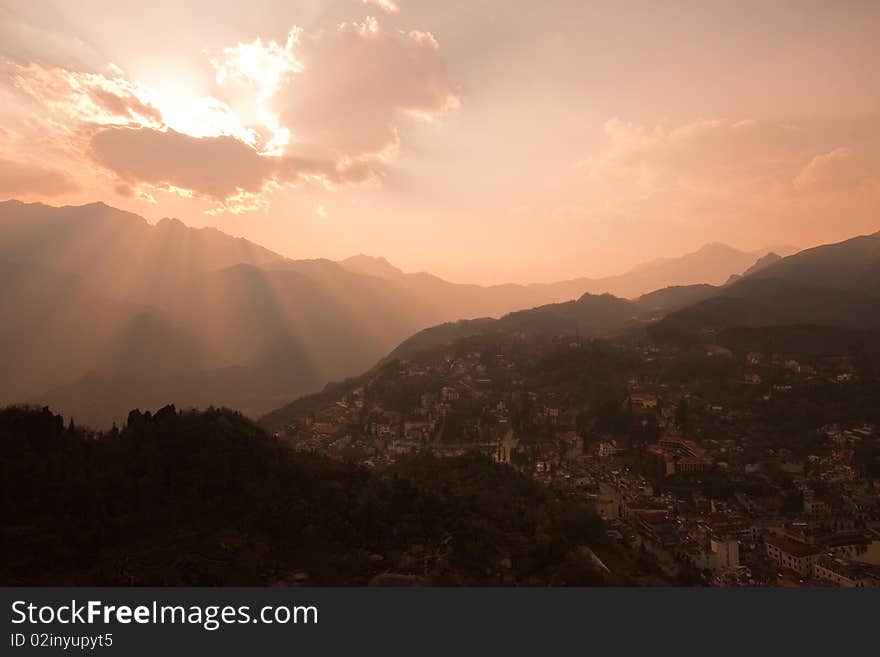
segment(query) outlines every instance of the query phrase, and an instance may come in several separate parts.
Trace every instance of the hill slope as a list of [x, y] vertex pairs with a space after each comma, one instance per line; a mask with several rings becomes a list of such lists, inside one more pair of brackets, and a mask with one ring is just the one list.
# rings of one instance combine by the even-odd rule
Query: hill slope
[[[536, 307], [567, 293], [569, 285], [553, 290], [540, 286], [505, 285], [487, 286], [453, 284], [426, 273], [405, 274], [383, 259], [357, 256], [340, 263], [324, 260], [290, 260], [257, 245], [212, 229], [194, 229], [170, 218], [151, 226], [143, 218], [99, 203], [61, 208], [10, 201], [0, 203], [0, 263], [15, 270], [0, 289], [0, 309], [11, 319], [4, 328], [0, 357], [7, 366], [0, 392], [0, 403], [31, 401], [50, 405], [80, 421], [104, 427], [121, 420], [130, 407], [156, 408], [172, 401], [182, 406], [229, 405], [255, 417], [327, 382], [362, 372], [418, 330], [452, 320], [502, 316], [513, 311]], [[505, 318], [500, 326], [511, 326], [524, 317], [528, 326], [543, 324], [543, 330], [566, 330], [575, 326], [587, 335], [621, 327], [635, 313], [623, 302], [597, 297], [588, 310], [583, 299], [577, 306], [546, 307], [537, 314]], [[683, 260], [707, 260], [715, 250], [735, 257], [724, 266], [742, 270], [740, 260], [755, 259], [725, 247], [709, 247]], [[639, 270], [643, 280], [650, 280], [671, 263], [655, 263]], [[469, 332], [479, 322], [451, 330]]]
[[669, 314], [654, 330], [655, 335], [718, 330], [738, 326], [748, 327], [790, 325], [812, 325], [853, 329], [870, 329], [880, 327], [880, 232], [810, 249], [785, 258], [760, 261], [742, 276], [721, 287], [709, 291], [707, 296], [700, 300], [701, 291], [692, 290], [697, 296], [693, 303]]
[[752, 276], [758, 278], [774, 278], [831, 288], [847, 290], [856, 293], [880, 296], [880, 231], [874, 234], [855, 237], [838, 243], [820, 246], [802, 251], [794, 255], [780, 260], [753, 273]]
[[380, 477], [361, 468], [284, 447], [235, 412], [219, 411], [179, 413], [169, 406], [152, 415], [132, 411], [122, 431], [93, 435], [69, 425], [48, 410], [0, 409], [0, 506], [4, 519], [0, 533], [4, 556], [0, 568], [2, 585], [218, 585], [316, 584], [357, 585], [392, 581], [427, 584], [596, 584], [604, 581], [577, 549], [580, 544], [608, 547], [600, 521], [586, 509], [513, 471], [477, 456], [443, 460], [419, 457]]
[[176, 220], [165, 219], [154, 226], [137, 216], [102, 204], [58, 208], [12, 201], [0, 203], [0, 261], [7, 269], [0, 287], [0, 310], [11, 319], [4, 325], [0, 356], [7, 368], [0, 389], [0, 403], [31, 401], [52, 406], [82, 422], [103, 426], [122, 420], [129, 407], [156, 408], [172, 401], [182, 406], [224, 404], [257, 416], [290, 398], [319, 388], [328, 381], [361, 372], [418, 329], [452, 319], [500, 313], [541, 302], [535, 293], [522, 286], [484, 287], [452, 284], [425, 274], [380, 277], [354, 271], [328, 260], [290, 260], [261, 247], [213, 229], [191, 229]]
[[400, 357], [424, 349], [431, 348], [470, 336], [494, 332], [525, 334], [578, 334], [585, 337], [603, 335], [619, 331], [638, 322], [640, 308], [632, 302], [609, 295], [596, 295], [584, 294], [580, 299], [563, 303], [549, 304], [531, 309], [510, 313], [496, 320], [488, 318], [444, 324], [419, 332], [399, 345], [389, 356]]

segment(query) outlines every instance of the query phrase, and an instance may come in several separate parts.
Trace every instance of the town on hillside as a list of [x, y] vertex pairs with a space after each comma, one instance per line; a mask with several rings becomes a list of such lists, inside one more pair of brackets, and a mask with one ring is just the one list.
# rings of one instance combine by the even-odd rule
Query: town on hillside
[[381, 470], [412, 454], [429, 453], [443, 457], [477, 452], [586, 502], [604, 522], [607, 537], [639, 558], [648, 558], [673, 582], [714, 586], [880, 586], [880, 442], [877, 370], [858, 353], [813, 353], [771, 341], [750, 350], [703, 344], [696, 348], [643, 340], [582, 340], [574, 336], [544, 337], [495, 334], [472, 337], [381, 364], [365, 375], [292, 403], [272, 428], [277, 438], [298, 450], [313, 451]]

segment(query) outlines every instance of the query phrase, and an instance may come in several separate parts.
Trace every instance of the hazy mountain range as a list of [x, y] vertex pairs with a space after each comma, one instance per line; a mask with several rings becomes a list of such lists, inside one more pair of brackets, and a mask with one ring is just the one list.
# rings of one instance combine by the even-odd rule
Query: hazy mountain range
[[[536, 301], [531, 304], [566, 301], [577, 298], [586, 293], [597, 294], [609, 294], [624, 298], [633, 298], [661, 288], [697, 284], [720, 285], [752, 268], [756, 269], [797, 251], [793, 246], [775, 246], [751, 252], [745, 252], [721, 243], [709, 243], [694, 252], [679, 257], [657, 259], [637, 266], [622, 274], [598, 278], [585, 277], [550, 283], [537, 283], [524, 286], [511, 284], [486, 287], [471, 285], [457, 285], [461, 290], [470, 289], [475, 296], [482, 294], [503, 301]], [[406, 281], [413, 287], [421, 290], [432, 284], [451, 285], [429, 274], [406, 274], [383, 258], [359, 254], [338, 263], [353, 272], [401, 282]]]
[[785, 257], [797, 251], [794, 247], [779, 245], [752, 252], [744, 252], [722, 243], [709, 243], [694, 252], [679, 257], [657, 259], [637, 266], [623, 274], [599, 278], [580, 278], [548, 284], [537, 284], [529, 287], [543, 291], [553, 302], [576, 298], [585, 293], [598, 294], [610, 294], [625, 298], [633, 298], [661, 288], [697, 284], [721, 285], [733, 275], [738, 275], [754, 265], [762, 258], [771, 253]]
[[808, 249], [758, 268], [726, 285], [707, 294], [705, 290], [688, 290], [703, 298], [694, 298], [692, 303], [680, 307], [663, 319], [664, 325], [691, 331], [723, 328], [733, 326], [757, 326], [806, 324], [861, 329], [880, 327], [880, 232], [869, 235], [860, 236], [837, 243]]
[[[749, 254], [715, 243], [682, 257], [649, 262], [625, 274], [601, 279], [580, 279], [551, 284], [479, 286], [450, 283], [428, 273], [404, 273], [383, 259], [359, 255], [340, 262], [325, 260], [291, 260], [250, 242], [212, 229], [193, 229], [171, 218], [152, 225], [141, 217], [100, 204], [60, 208], [9, 201], [0, 204], [0, 305], [5, 319], [0, 328], [0, 354], [6, 367], [0, 385], [0, 403], [46, 403], [83, 423], [107, 425], [135, 407], [229, 405], [255, 416], [333, 380], [362, 372], [420, 330], [452, 320], [496, 316], [531, 308], [537, 309], [500, 320], [509, 326], [533, 316], [550, 326], [577, 326], [586, 334], [597, 334], [710, 297], [716, 288], [691, 284], [719, 284], [755, 265], [769, 250]], [[630, 302], [609, 296], [583, 296], [585, 292], [609, 292], [632, 297], [669, 284], [679, 288], [654, 293], [652, 310], [644, 297]], [[850, 267], [840, 281], [869, 286], [877, 270], [859, 273]]]
[[630, 300], [607, 294], [599, 295], [585, 294], [575, 301], [551, 304], [509, 314], [498, 319], [461, 320], [423, 330], [404, 341], [391, 355], [400, 357], [469, 336], [495, 331], [508, 333], [593, 336], [614, 334], [639, 326], [649, 328], [656, 338], [710, 339], [720, 330], [737, 327], [810, 326], [863, 330], [880, 328], [880, 236], [879, 232], [834, 244], [817, 247], [783, 258], [774, 253], [762, 257], [742, 274], [731, 276], [724, 285], [697, 284], [666, 287]]

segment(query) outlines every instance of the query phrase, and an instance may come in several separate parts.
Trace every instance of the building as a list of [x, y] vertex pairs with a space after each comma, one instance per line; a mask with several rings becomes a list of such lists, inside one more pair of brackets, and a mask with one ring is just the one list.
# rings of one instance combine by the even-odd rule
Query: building
[[688, 457], [678, 459], [675, 463], [675, 471], [684, 473], [701, 472], [709, 470], [711, 467], [711, 462], [707, 459]]
[[804, 512], [811, 520], [817, 520], [830, 517], [832, 513], [832, 506], [829, 500], [818, 497], [809, 496], [804, 498]]
[[661, 438], [656, 445], [649, 447], [646, 453], [651, 469], [657, 474], [664, 477], [679, 473], [688, 473], [708, 471], [711, 467], [712, 461], [702, 447], [693, 441], [674, 435], [669, 435]]
[[813, 575], [818, 579], [825, 580], [846, 588], [863, 588], [876, 585], [876, 580], [872, 577], [868, 568], [864, 565], [831, 555], [824, 555], [816, 561]]
[[804, 577], [812, 577], [814, 569], [814, 565], [822, 551], [817, 546], [797, 541], [784, 536], [776, 535], [766, 540], [767, 554], [779, 567], [791, 570]]
[[444, 386], [441, 390], [441, 399], [446, 402], [455, 401], [459, 399], [460, 395], [457, 389], [449, 386]]
[[736, 538], [728, 536], [712, 536], [710, 539], [710, 549], [715, 558], [717, 569], [728, 568], [736, 568], [740, 565], [739, 556], [739, 542]]
[[640, 509], [632, 511], [639, 532], [646, 538], [664, 547], [669, 547], [678, 543], [678, 534], [677, 529], [669, 511], [661, 509]]
[[674, 452], [675, 454], [694, 458], [705, 458], [705, 450], [695, 442], [676, 435], [668, 435], [663, 437], [658, 441], [658, 445], [663, 448]]
[[601, 442], [598, 444], [597, 453], [600, 458], [606, 458], [611, 457], [615, 455], [617, 451], [617, 441], [612, 439], [611, 441]]
[[639, 392], [633, 392], [630, 396], [630, 402], [634, 408], [646, 410], [655, 409], [657, 406], [657, 398], [654, 394]]

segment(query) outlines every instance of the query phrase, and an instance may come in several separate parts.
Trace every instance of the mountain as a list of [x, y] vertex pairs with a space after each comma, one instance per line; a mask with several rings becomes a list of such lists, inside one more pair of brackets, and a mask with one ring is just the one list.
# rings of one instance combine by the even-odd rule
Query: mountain
[[721, 294], [669, 315], [662, 321], [668, 325], [686, 325], [717, 329], [729, 326], [756, 326], [782, 324], [813, 324], [858, 329], [880, 327], [880, 299], [861, 294], [778, 279], [750, 278], [740, 280], [725, 288]]
[[635, 303], [649, 313], [654, 314], [663, 314], [692, 305], [717, 294], [719, 288], [713, 285], [705, 284], [693, 284], [695, 285], [675, 286], [667, 287], [642, 295], [636, 299]]
[[155, 373], [174, 371], [181, 367], [194, 368], [200, 367], [203, 354], [197, 340], [175, 324], [167, 315], [141, 304], [105, 297], [78, 276], [25, 264], [0, 262], [0, 304], [4, 318], [0, 325], [0, 355], [3, 361], [4, 376], [0, 378], [0, 400], [27, 400], [39, 391], [63, 384], [95, 370], [114, 372], [130, 368]]
[[732, 274], [725, 285], [729, 285], [742, 278], [750, 275], [782, 259], [783, 258], [774, 252], [771, 252], [760, 258], [750, 267], [741, 274]]
[[140, 216], [97, 203], [80, 206], [51, 207], [39, 203], [27, 204], [16, 201], [0, 202], [0, 261], [25, 263], [77, 275], [97, 291], [110, 297], [159, 304], [174, 294], [177, 288], [201, 273], [243, 263], [264, 267], [284, 263], [283, 257], [244, 239], [232, 237], [213, 228], [193, 229], [174, 219], [165, 219], [153, 226]]
[[491, 291], [476, 298], [470, 285], [456, 295], [456, 286], [442, 282], [447, 295], [441, 298], [421, 297], [404, 284], [352, 272], [329, 260], [292, 261], [261, 247], [213, 229], [192, 229], [173, 219], [151, 225], [139, 216], [99, 204], [58, 208], [12, 201], [0, 203], [0, 307], [4, 315], [0, 356], [5, 367], [0, 388], [0, 403], [31, 402], [51, 405], [81, 421], [107, 427], [133, 407], [154, 408], [173, 401], [184, 406], [227, 405], [257, 415], [294, 396], [322, 387], [327, 381], [364, 370], [408, 336], [421, 328], [460, 316], [485, 301], [489, 311], [510, 310], [505, 301], [491, 304]]
[[[444, 348], [469, 339], [512, 339], [567, 336], [598, 337], [635, 335], [629, 330], [645, 328], [655, 341], [693, 344], [710, 340], [725, 344], [778, 343], [790, 339], [813, 353], [840, 352], [841, 344], [850, 349], [869, 343], [880, 327], [880, 298], [856, 291], [836, 289], [776, 278], [764, 278], [763, 273], [777, 268], [784, 273], [788, 262], [801, 260], [798, 254], [781, 259], [776, 253], [769, 253], [749, 261], [742, 275], [727, 284], [697, 284], [665, 287], [645, 294], [632, 301], [609, 295], [585, 294], [575, 301], [544, 305], [507, 314], [499, 319], [485, 318], [444, 323], [418, 332], [400, 344], [383, 363], [390, 363], [397, 357], [412, 358], [438, 347]], [[282, 426], [308, 401], [337, 398], [340, 386], [361, 386], [361, 378], [329, 386], [321, 394], [288, 403], [262, 419], [270, 427]], [[810, 257], [821, 260], [840, 253], [841, 245], [827, 245]], [[860, 270], [871, 271], [872, 262], [868, 255]], [[856, 239], [859, 250], [866, 251], [862, 240]], [[803, 276], [803, 268], [795, 269]]]
[[421, 331], [403, 342], [391, 353], [390, 357], [399, 357], [475, 335], [497, 332], [521, 335], [549, 335], [568, 334], [588, 337], [609, 334], [639, 323], [640, 308], [632, 302], [606, 294], [596, 295], [584, 294], [579, 300], [541, 306], [531, 309], [510, 313], [496, 320], [488, 318], [447, 323]]
[[193, 229], [171, 218], [152, 225], [139, 216], [98, 203], [60, 208], [9, 201], [0, 203], [0, 309], [4, 315], [0, 359], [4, 364], [0, 403], [31, 402], [50, 405], [82, 422], [103, 426], [120, 421], [131, 407], [156, 408], [172, 401], [182, 406], [227, 405], [256, 416], [295, 396], [321, 388], [326, 382], [364, 371], [415, 331], [453, 319], [495, 315], [544, 303], [546, 299], [526, 286], [457, 285], [427, 274], [404, 274], [383, 260], [359, 256], [340, 264], [327, 260], [291, 260], [255, 244], [214, 229]]
[[780, 279], [876, 296], [880, 296], [880, 232], [856, 237], [837, 243], [810, 248], [776, 262], [754, 273], [754, 277]]
[[810, 249], [784, 258], [765, 257], [744, 273], [742, 277], [712, 291], [706, 290], [708, 296], [671, 313], [651, 330], [656, 335], [678, 335], [709, 330], [714, 332], [731, 327], [751, 327], [781, 325], [812, 325], [853, 329], [871, 329], [880, 327], [880, 232]]
[[[755, 260], [768, 254], [768, 249], [752, 252], [744, 252], [722, 243], [710, 243], [691, 253], [675, 258], [658, 259], [638, 266], [623, 274], [595, 279], [583, 278], [555, 283], [530, 286], [557, 300], [575, 298], [584, 293], [599, 294], [606, 293], [625, 298], [635, 298], [661, 288], [686, 286], [698, 284], [720, 285], [728, 281], [731, 275], [740, 273], [755, 264]], [[785, 254], [795, 251], [793, 247], [773, 247]]]
[[576, 500], [478, 455], [438, 460], [426, 455], [401, 462], [385, 475], [316, 454], [293, 451], [238, 414], [230, 411], [180, 412], [170, 405], [153, 414], [132, 411], [120, 429], [93, 435], [47, 410], [0, 409], [0, 511], [4, 519], [0, 532], [4, 558], [0, 562], [0, 582], [4, 585], [268, 585], [272, 584], [361, 585], [394, 581], [429, 585], [496, 584], [627, 584], [626, 575], [607, 580], [577, 546], [588, 545], [608, 558], [620, 554], [596, 515]]
[[[353, 272], [394, 281], [415, 294], [443, 299], [453, 291], [464, 300], [462, 317], [472, 316], [484, 308], [484, 315], [496, 316], [517, 309], [522, 309], [548, 303], [557, 303], [579, 298], [586, 293], [595, 295], [608, 294], [623, 298], [635, 298], [665, 287], [687, 287], [693, 285], [719, 285], [747, 271], [768, 265], [780, 257], [769, 248], [747, 253], [721, 243], [712, 243], [705, 245], [696, 251], [679, 257], [660, 259], [641, 264], [622, 274], [599, 278], [579, 278], [563, 281], [522, 286], [512, 284], [491, 286], [455, 285], [426, 273], [406, 274], [383, 258], [359, 254], [338, 262], [341, 266]], [[795, 251], [794, 247], [778, 246], [773, 248], [786, 255]]]
[[[603, 336], [618, 333], [628, 328], [645, 325], [651, 321], [680, 311], [680, 318], [690, 317], [693, 311], [695, 321], [707, 319], [711, 314], [696, 314], [698, 308], [705, 312], [702, 302], [713, 308], [722, 305], [717, 299], [724, 296], [728, 288], [722, 285], [696, 284], [666, 287], [644, 294], [632, 301], [607, 294], [596, 295], [585, 293], [578, 300], [544, 305], [507, 314], [498, 319], [484, 318], [444, 323], [418, 332], [399, 345], [389, 356], [400, 357], [468, 337], [495, 332], [554, 335], [567, 334], [589, 337]], [[753, 286], [742, 286], [731, 295], [745, 306]], [[765, 308], [764, 317], [772, 316], [772, 308]], [[801, 307], [801, 314], [810, 311]]]
[[355, 273], [383, 278], [397, 278], [403, 276], [404, 272], [391, 264], [383, 257], [373, 257], [362, 254], [358, 254], [343, 260], [339, 261], [340, 266]]
[[757, 272], [783, 259], [781, 256], [774, 252], [771, 252], [761, 257], [750, 267], [743, 272], [740, 276], [748, 276]]
[[436, 313], [445, 314], [444, 309], [455, 307], [459, 311], [455, 318], [470, 318], [482, 316], [498, 316], [513, 310], [523, 309], [549, 302], [550, 298], [534, 287], [512, 284], [504, 284], [487, 286], [451, 283], [426, 272], [406, 273], [390, 264], [385, 258], [359, 254], [338, 262], [340, 266], [354, 273], [383, 279], [400, 291], [432, 307]]
[[[546, 305], [562, 292], [546, 286], [454, 284], [427, 273], [404, 273], [383, 259], [359, 255], [339, 263], [324, 259], [291, 260], [258, 245], [211, 228], [193, 229], [172, 218], [152, 225], [140, 216], [100, 204], [58, 207], [9, 201], [0, 203], [0, 309], [6, 318], [0, 332], [0, 355], [5, 371], [0, 387], [0, 403], [29, 402], [47, 404], [86, 423], [104, 427], [121, 420], [129, 408], [157, 408], [172, 401], [183, 407], [226, 404], [255, 417], [294, 397], [365, 370], [418, 331], [453, 320], [503, 316], [519, 310], [546, 306], [527, 321], [559, 332], [576, 325], [585, 335], [623, 328], [640, 310], [619, 299], [581, 298], [582, 292], [558, 300], [581, 299], [555, 309]], [[730, 247], [715, 245], [681, 258], [646, 265], [636, 270], [646, 286], [652, 277], [675, 278], [687, 262], [692, 275], [706, 274], [711, 259], [739, 267], [746, 258]], [[513, 315], [498, 326], [505, 327], [525, 316]], [[471, 331], [475, 325], [465, 324], [454, 331]]]
[[[655, 318], [700, 302], [720, 294], [724, 286], [701, 283], [687, 285], [678, 285], [661, 288], [642, 295], [634, 301], [650, 316]], [[771, 251], [765, 255], [761, 256], [743, 272], [733, 274], [729, 277], [724, 285], [729, 285], [740, 279], [764, 268], [780, 260], [781, 256]], [[782, 251], [787, 247], [781, 247]]]

